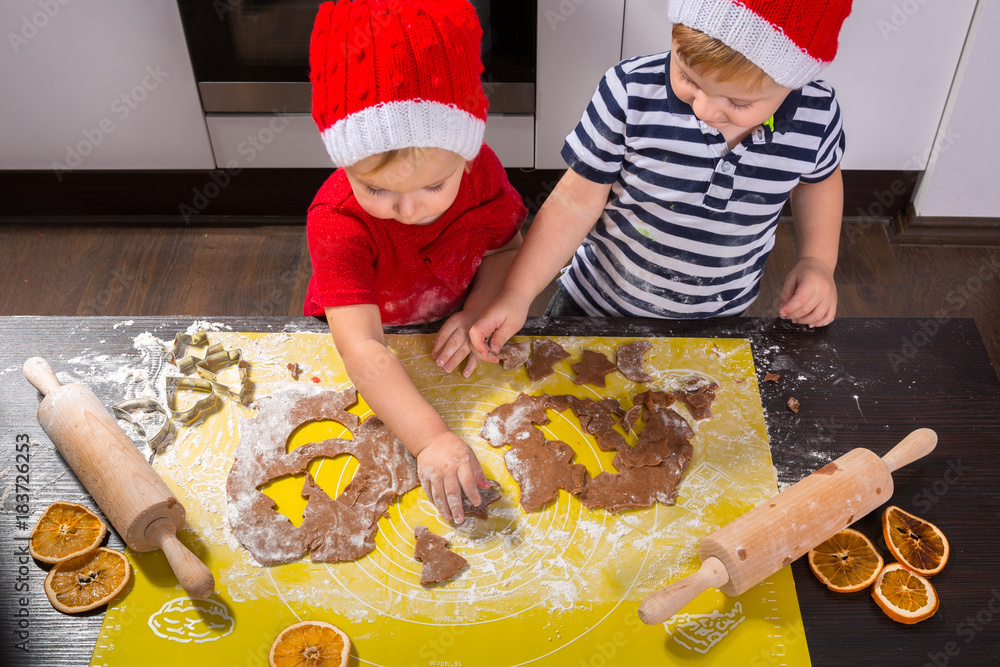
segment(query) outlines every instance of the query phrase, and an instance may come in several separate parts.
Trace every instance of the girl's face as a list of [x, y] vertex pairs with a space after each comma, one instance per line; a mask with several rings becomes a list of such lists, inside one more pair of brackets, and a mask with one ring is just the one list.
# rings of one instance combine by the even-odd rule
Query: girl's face
[[379, 160], [381, 156], [372, 156], [344, 169], [358, 202], [365, 211], [374, 217], [382, 219], [392, 219], [407, 225], [427, 225], [437, 220], [454, 202], [460, 186], [465, 167], [465, 160], [455, 153], [443, 149], [427, 148], [423, 155], [415, 154], [397, 160], [375, 175], [366, 175]]
[[768, 77], [759, 88], [752, 88], [742, 83], [730, 81], [719, 81], [714, 74], [700, 75], [687, 65], [677, 52], [675, 41], [672, 45], [670, 64], [670, 84], [678, 98], [692, 107], [695, 115], [706, 124], [719, 130], [742, 130], [751, 129], [766, 122], [778, 109], [791, 89], [781, 86]]

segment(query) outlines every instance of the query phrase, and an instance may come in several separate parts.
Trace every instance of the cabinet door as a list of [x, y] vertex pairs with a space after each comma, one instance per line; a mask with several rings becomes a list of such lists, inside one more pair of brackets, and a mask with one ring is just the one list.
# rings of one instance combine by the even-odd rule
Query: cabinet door
[[560, 154], [565, 137], [579, 122], [603, 74], [621, 60], [621, 40], [625, 0], [601, 0], [597, 2], [582, 0], [539, 0], [537, 33], [538, 47], [535, 140], [535, 167], [542, 169], [566, 169]]
[[[921, 0], [865, 0], [856, 2], [841, 31], [839, 51], [835, 61], [820, 76], [835, 87], [842, 108], [847, 144], [843, 167], [855, 169], [924, 170], [938, 128], [977, 0], [952, 0], [946, 3], [925, 2]], [[667, 50], [670, 42], [670, 25], [666, 19], [667, 0], [626, 0], [622, 58]]]
[[5, 26], [5, 43], [0, 50], [0, 80], [5, 85], [0, 101], [0, 169], [52, 169], [60, 179], [74, 169], [211, 169], [215, 166], [176, 1], [91, 0], [86, 2], [63, 0], [5, 0], [0, 6], [0, 25]]

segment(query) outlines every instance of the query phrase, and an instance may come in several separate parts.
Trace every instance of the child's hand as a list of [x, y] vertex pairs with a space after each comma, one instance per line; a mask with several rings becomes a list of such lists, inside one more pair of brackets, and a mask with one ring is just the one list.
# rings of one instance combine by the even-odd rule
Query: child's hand
[[417, 454], [418, 475], [425, 493], [446, 520], [453, 520], [459, 524], [463, 522], [462, 491], [474, 506], [482, 503], [478, 488], [487, 488], [489, 484], [485, 478], [478, 460], [470, 447], [450, 431], [433, 440]]
[[440, 329], [435, 340], [432, 354], [438, 365], [450, 374], [468, 355], [469, 359], [463, 371], [463, 377], [470, 377], [477, 365], [479, 360], [474, 354], [470, 356], [471, 348], [469, 337], [469, 329], [475, 321], [476, 313], [463, 310], [451, 316]]
[[837, 291], [833, 275], [833, 271], [817, 260], [809, 257], [800, 260], [786, 278], [781, 294], [780, 316], [797, 324], [804, 324], [811, 327], [824, 326], [833, 321], [836, 312], [837, 298]]
[[524, 325], [532, 299], [512, 290], [504, 288], [489, 306], [484, 310], [469, 331], [469, 337], [473, 352], [482, 359], [495, 364], [499, 361], [496, 354], [507, 341], [512, 336]]

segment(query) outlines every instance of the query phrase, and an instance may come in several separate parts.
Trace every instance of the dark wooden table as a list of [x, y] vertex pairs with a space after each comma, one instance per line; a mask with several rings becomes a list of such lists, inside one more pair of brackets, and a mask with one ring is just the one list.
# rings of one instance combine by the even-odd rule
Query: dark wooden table
[[[914, 626], [900, 625], [884, 615], [867, 593], [836, 595], [818, 583], [802, 558], [792, 565], [813, 665], [1000, 666], [1000, 387], [973, 320], [864, 319], [838, 321], [817, 331], [766, 318], [692, 322], [610, 319], [540, 319], [530, 321], [523, 333], [539, 335], [583, 335], [745, 337], [752, 343], [770, 442], [780, 484], [788, 484], [855, 447], [864, 446], [882, 455], [915, 427], [937, 430], [940, 444], [930, 456], [896, 472], [893, 502], [937, 524], [951, 540], [952, 554], [947, 568], [932, 580], [942, 599], [935, 617]], [[191, 326], [191, 318], [60, 318], [0, 317], [0, 473], [0, 541], [0, 634], [2, 665], [86, 666], [101, 624], [103, 608], [71, 619], [50, 608], [42, 589], [45, 571], [22, 553], [27, 535], [44, 508], [57, 499], [76, 500], [94, 506], [39, 427], [35, 417], [39, 395], [21, 376], [21, 364], [31, 355], [48, 357], [54, 368], [87, 383], [108, 404], [120, 398], [118, 385], [107, 378], [91, 381], [78, 357], [109, 355], [104, 363], [141, 366], [133, 338], [146, 331], [164, 340]], [[213, 322], [240, 331], [325, 331], [325, 324], [305, 318], [213, 318]], [[855, 525], [870, 537], [881, 536], [877, 511]], [[28, 461], [15, 455], [25, 435], [30, 442]], [[27, 490], [15, 486], [19, 464], [28, 476]], [[789, 395], [799, 399], [802, 408], [794, 415], [785, 405]], [[766, 371], [782, 374], [779, 383], [762, 382]], [[112, 532], [109, 546], [123, 548], [122, 540]], [[748, 664], [765, 665], [773, 662], [748, 657]]]

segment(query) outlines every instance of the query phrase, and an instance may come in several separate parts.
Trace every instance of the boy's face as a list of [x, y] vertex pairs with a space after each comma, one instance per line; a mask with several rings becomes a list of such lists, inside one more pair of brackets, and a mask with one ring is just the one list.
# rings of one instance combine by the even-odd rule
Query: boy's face
[[454, 152], [430, 147], [423, 156], [409, 156], [396, 160], [377, 174], [365, 176], [379, 160], [380, 156], [372, 156], [344, 169], [358, 202], [365, 211], [374, 217], [382, 219], [393, 219], [403, 224], [414, 225], [426, 225], [436, 221], [454, 202], [458, 192], [466, 162]]
[[749, 130], [765, 122], [775, 113], [791, 90], [776, 83], [768, 76], [760, 87], [751, 89], [747, 84], [730, 81], [719, 81], [715, 73], [704, 75], [698, 73], [686, 64], [676, 51], [676, 43], [672, 43], [670, 63], [670, 84], [678, 98], [691, 106], [696, 116], [706, 124], [721, 131], [732, 130]]

